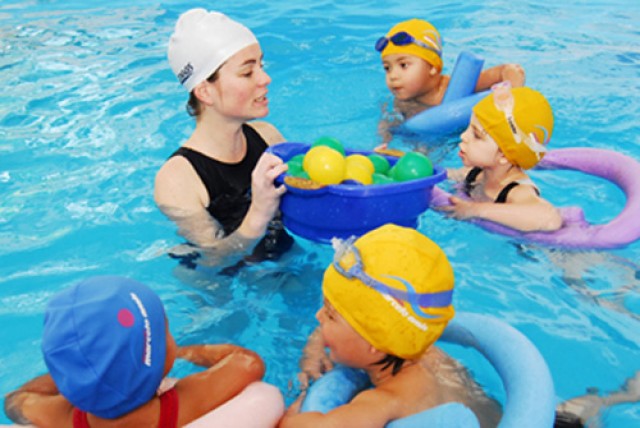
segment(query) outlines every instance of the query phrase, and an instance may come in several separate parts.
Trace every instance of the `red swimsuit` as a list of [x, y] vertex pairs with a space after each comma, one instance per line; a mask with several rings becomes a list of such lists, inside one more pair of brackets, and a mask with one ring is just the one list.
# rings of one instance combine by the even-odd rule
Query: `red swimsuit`
[[[177, 428], [178, 410], [179, 404], [178, 395], [174, 388], [171, 388], [161, 395], [160, 394], [161, 412], [158, 428]], [[73, 428], [90, 428], [88, 422], [87, 413], [76, 408], [74, 408], [73, 415]]]

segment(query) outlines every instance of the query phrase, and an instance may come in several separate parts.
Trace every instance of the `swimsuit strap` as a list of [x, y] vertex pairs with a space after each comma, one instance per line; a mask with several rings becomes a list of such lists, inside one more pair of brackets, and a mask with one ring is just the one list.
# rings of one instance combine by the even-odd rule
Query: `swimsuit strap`
[[498, 195], [494, 202], [497, 203], [505, 203], [507, 199], [509, 192], [520, 184], [516, 181], [513, 181], [506, 185], [501, 191]]
[[90, 428], [88, 421], [87, 413], [79, 409], [74, 407], [73, 412], [73, 427], [76, 428]]
[[160, 415], [159, 428], [177, 428], [178, 419], [179, 399], [178, 394], [174, 387], [160, 395], [161, 412]]
[[[178, 394], [174, 387], [160, 395], [160, 418], [158, 428], [177, 428], [178, 419], [179, 399]], [[88, 421], [87, 413], [79, 409], [74, 407], [73, 412], [73, 428], [90, 428]]]
[[482, 172], [482, 168], [478, 167], [473, 167], [467, 174], [464, 180], [464, 191], [467, 196], [470, 196], [470, 194], [473, 188], [474, 184], [477, 179], [478, 175]]
[[535, 186], [531, 180], [520, 180], [518, 181], [514, 181], [506, 185], [501, 191], [497, 197], [494, 202], [497, 203], [506, 203], [507, 198], [510, 191], [517, 186], [521, 184], [525, 184], [528, 185], [533, 186], [534, 190], [539, 197], [540, 194], [539, 189]]

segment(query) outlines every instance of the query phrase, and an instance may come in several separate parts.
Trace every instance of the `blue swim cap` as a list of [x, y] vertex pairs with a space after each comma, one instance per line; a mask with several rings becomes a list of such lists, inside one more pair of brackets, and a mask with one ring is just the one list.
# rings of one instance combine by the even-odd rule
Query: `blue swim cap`
[[149, 287], [130, 279], [110, 276], [90, 278], [62, 291], [52, 298], [46, 309], [42, 345], [45, 362], [61, 394], [79, 409], [107, 419], [116, 418], [133, 410], [150, 400], [154, 395], [163, 378], [166, 352], [165, 315], [161, 300]]

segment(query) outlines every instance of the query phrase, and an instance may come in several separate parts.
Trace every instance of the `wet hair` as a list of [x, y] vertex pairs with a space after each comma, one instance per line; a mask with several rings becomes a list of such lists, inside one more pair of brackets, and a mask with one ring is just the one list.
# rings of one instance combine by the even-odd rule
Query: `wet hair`
[[405, 359], [391, 354], [387, 354], [387, 355], [377, 362], [373, 363], [375, 365], [382, 365], [382, 370], [386, 370], [387, 368], [392, 367], [392, 376], [395, 376], [401, 369], [405, 361]]
[[[189, 99], [186, 105], [186, 109], [188, 114], [193, 117], [196, 117], [200, 115], [202, 111], [202, 108], [200, 102], [195, 95], [193, 90], [189, 95]], [[211, 83], [215, 82], [218, 78], [219, 74], [218, 73], [219, 68], [211, 74], [206, 80]]]

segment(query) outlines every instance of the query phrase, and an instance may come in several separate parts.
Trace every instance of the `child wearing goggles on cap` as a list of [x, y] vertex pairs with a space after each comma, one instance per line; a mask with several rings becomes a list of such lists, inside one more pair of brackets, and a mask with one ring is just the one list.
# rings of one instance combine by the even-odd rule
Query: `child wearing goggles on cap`
[[[442, 53], [442, 41], [438, 30], [429, 22], [419, 19], [410, 19], [396, 25], [383, 37], [376, 42], [375, 49], [380, 53], [386, 77], [386, 84], [395, 97], [397, 109], [406, 119], [427, 108], [441, 104], [450, 80], [449, 76], [441, 74], [443, 66]], [[524, 85], [525, 73], [521, 66], [514, 64], [503, 64], [485, 70], [480, 74], [475, 91], [482, 91], [501, 81], [509, 81], [515, 87]]]
[[[233, 345], [202, 345], [178, 346], [170, 333], [162, 302], [154, 292], [143, 284], [122, 277], [95, 277], [83, 281], [58, 293], [48, 304], [45, 316], [42, 350], [49, 373], [36, 378], [5, 397], [5, 412], [17, 424], [33, 424], [39, 427], [124, 427], [159, 426], [164, 428], [183, 426], [213, 411], [228, 408], [247, 386], [262, 378], [265, 368], [261, 358], [252, 351]], [[167, 389], [161, 383], [172, 367], [176, 358], [181, 358], [207, 369], [178, 380]], [[281, 412], [259, 426], [273, 426], [281, 416]], [[253, 384], [273, 389], [281, 402], [281, 397], [276, 388], [265, 384]]]
[[188, 112], [195, 117], [195, 131], [165, 163], [156, 175], [154, 195], [156, 204], [165, 215], [177, 224], [179, 233], [202, 250], [206, 257], [203, 264], [231, 264], [244, 256], [256, 261], [276, 258], [292, 245], [293, 240], [286, 232], [278, 218], [279, 201], [286, 188], [274, 185], [274, 179], [288, 168], [280, 158], [264, 152], [268, 146], [285, 140], [271, 124], [262, 121], [247, 123], [253, 119], [265, 117], [269, 111], [267, 95], [271, 79], [263, 67], [263, 54], [257, 39], [248, 28], [220, 13], [197, 8], [183, 13], [178, 20], [168, 45], [168, 59], [174, 74], [189, 93]]
[[[410, 19], [393, 26], [386, 35], [378, 39], [374, 48], [380, 53], [385, 74], [386, 85], [394, 96], [394, 112], [400, 115], [403, 121], [430, 107], [440, 105], [449, 85], [450, 77], [442, 74], [443, 65], [442, 54], [442, 40], [438, 31], [431, 23], [420, 19]], [[519, 64], [502, 64], [482, 71], [478, 79], [475, 90], [478, 92], [490, 88], [493, 84], [507, 80], [515, 87], [523, 86], [525, 82], [525, 72]], [[378, 148], [385, 149], [392, 138], [387, 129], [391, 125], [395, 125], [398, 119], [392, 119], [390, 124], [381, 123], [380, 131], [383, 136], [383, 144]]]
[[546, 200], [540, 197], [538, 189], [524, 171], [535, 166], [542, 158], [547, 150], [546, 145], [551, 137], [553, 129], [553, 114], [549, 104], [542, 94], [528, 87], [512, 88], [506, 82], [494, 86], [492, 93], [474, 107], [469, 127], [462, 133], [459, 155], [464, 165], [461, 169], [448, 171], [449, 178], [462, 182], [468, 199], [452, 196], [449, 201], [451, 205], [437, 208], [458, 219], [486, 219], [522, 231], [552, 231], [562, 227], [562, 219], [558, 210]]
[[454, 314], [452, 299], [454, 280], [452, 268], [440, 247], [416, 230], [392, 225], [386, 225], [366, 234], [357, 240], [339, 243], [333, 263], [325, 271], [323, 282], [324, 305], [316, 314], [320, 332], [311, 336], [320, 338], [329, 351], [331, 360], [351, 367], [365, 369], [374, 387], [360, 393], [348, 403], [325, 414], [317, 412], [298, 413], [302, 396], [289, 409], [280, 423], [281, 428], [314, 426], [383, 427], [389, 422], [449, 402], [460, 402], [472, 409], [484, 426], [496, 426], [500, 413], [498, 404], [488, 398], [460, 365], [433, 344], [440, 336]]

